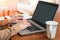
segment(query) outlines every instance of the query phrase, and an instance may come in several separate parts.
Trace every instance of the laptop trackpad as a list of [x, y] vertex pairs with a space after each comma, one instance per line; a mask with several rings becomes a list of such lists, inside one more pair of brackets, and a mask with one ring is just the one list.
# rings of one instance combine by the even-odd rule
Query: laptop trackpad
[[32, 24], [32, 26], [27, 28], [29, 31], [34, 31], [41, 30], [41, 29]]

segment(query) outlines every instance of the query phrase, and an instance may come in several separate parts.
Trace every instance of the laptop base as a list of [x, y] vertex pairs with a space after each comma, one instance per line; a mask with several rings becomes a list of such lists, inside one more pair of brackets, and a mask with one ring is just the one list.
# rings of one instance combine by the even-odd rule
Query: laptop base
[[22, 35], [34, 34], [35, 33], [45, 32], [47, 30], [41, 30], [35, 31], [31, 31], [27, 29], [25, 29], [21, 31], [20, 30], [19, 34]]

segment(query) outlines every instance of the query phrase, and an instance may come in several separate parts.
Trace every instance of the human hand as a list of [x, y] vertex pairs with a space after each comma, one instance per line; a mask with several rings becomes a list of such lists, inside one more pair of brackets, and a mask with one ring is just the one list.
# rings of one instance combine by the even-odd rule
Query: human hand
[[20, 20], [19, 22], [21, 30], [22, 29], [24, 29], [32, 25], [26, 20]]
[[20, 20], [18, 23], [12, 26], [16, 31], [20, 31], [32, 25], [26, 20]]
[[0, 23], [0, 25], [4, 25], [8, 24], [8, 20], [6, 18], [5, 20], [1, 20]]

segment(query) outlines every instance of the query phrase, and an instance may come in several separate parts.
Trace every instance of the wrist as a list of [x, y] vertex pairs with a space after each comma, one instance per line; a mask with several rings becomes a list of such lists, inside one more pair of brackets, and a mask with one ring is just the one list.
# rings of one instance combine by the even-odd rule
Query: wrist
[[11, 27], [17, 32], [21, 31], [19, 24], [16, 24]]

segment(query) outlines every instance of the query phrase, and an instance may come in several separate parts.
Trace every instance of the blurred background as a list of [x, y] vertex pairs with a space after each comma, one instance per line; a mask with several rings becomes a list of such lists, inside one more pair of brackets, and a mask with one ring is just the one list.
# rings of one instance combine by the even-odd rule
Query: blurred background
[[[18, 9], [24, 10], [24, 11], [29, 13], [33, 13], [35, 9], [38, 2], [39, 1], [44, 1], [48, 2], [55, 3], [60, 5], [60, 0], [18, 0]], [[59, 6], [58, 12], [60, 12], [60, 8]]]
[[[23, 13], [27, 13], [27, 14], [33, 14], [37, 4], [37, 5], [38, 1], [47, 1], [47, 2], [55, 3], [60, 5], [60, 0], [0, 0], [0, 15], [2, 15], [3, 13], [4, 12], [4, 16], [6, 14], [5, 12], [8, 10], [10, 11], [10, 14], [9, 15], [13, 14], [13, 12], [19, 11]], [[58, 12], [60, 12], [60, 7], [58, 8]], [[4, 11], [2, 12], [2, 11]], [[8, 13], [8, 12], [7, 13]]]

